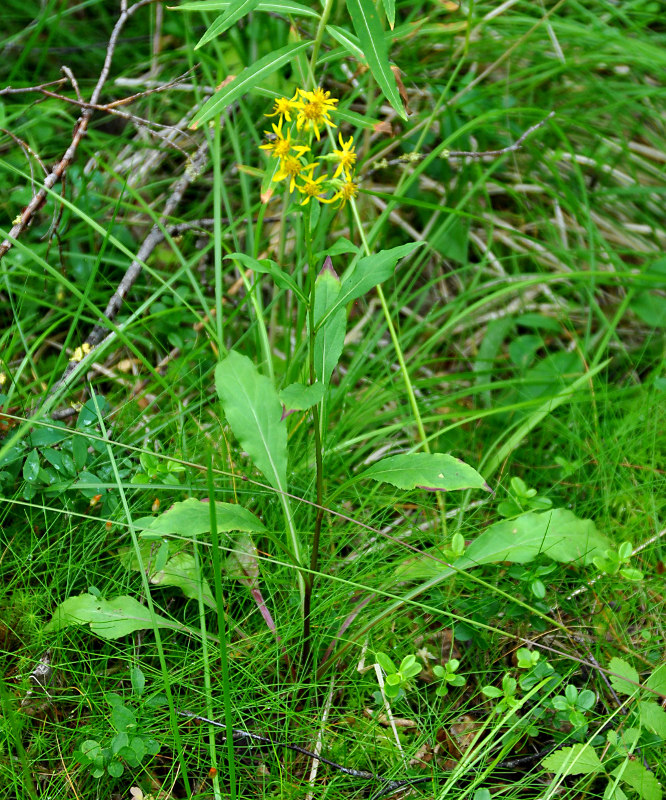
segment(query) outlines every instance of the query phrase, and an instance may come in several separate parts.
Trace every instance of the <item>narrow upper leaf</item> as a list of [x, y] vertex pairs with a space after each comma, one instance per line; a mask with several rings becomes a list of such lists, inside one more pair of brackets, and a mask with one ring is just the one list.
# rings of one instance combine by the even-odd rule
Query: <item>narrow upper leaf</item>
[[[315, 18], [320, 16], [317, 11], [292, 0], [279, 0], [279, 2], [259, 2], [256, 6], [256, 10], [285, 15], [304, 16]], [[178, 6], [171, 7], [171, 10], [180, 11], [197, 11], [201, 12], [218, 11], [226, 11], [233, 4], [233, 0], [197, 0], [193, 2], [184, 3]]]
[[292, 276], [282, 270], [277, 263], [269, 259], [256, 259], [246, 254], [240, 253], [233, 253], [225, 256], [225, 259], [233, 259], [239, 262], [245, 267], [259, 273], [271, 275], [279, 288], [289, 289], [295, 293], [303, 303], [308, 303], [308, 298], [302, 291]]
[[403, 119], [407, 119], [398, 90], [395, 77], [390, 68], [388, 53], [383, 30], [373, 0], [346, 0], [347, 7], [352, 21], [353, 26], [370, 69], [377, 83], [392, 106]]
[[[314, 314], [316, 330], [314, 348], [315, 375], [325, 386], [330, 380], [333, 371], [338, 363], [343, 349], [346, 330], [346, 311], [343, 305], [338, 304], [341, 288], [341, 282], [331, 266], [330, 258], [327, 258], [326, 265], [317, 278], [315, 289], [315, 301]], [[336, 306], [337, 310], [329, 316], [328, 312]], [[321, 320], [326, 316], [325, 321], [320, 325]]]
[[260, 0], [233, 0], [224, 14], [217, 18], [204, 34], [194, 48], [196, 50], [225, 31], [239, 20], [255, 9]]
[[326, 320], [340, 308], [368, 292], [372, 288], [390, 278], [393, 274], [398, 261], [412, 252], [424, 243], [420, 242], [412, 242], [365, 257], [359, 260], [354, 270], [343, 278], [339, 295], [326, 311], [324, 316]]
[[227, 357], [217, 365], [215, 372], [215, 384], [227, 419], [235, 436], [273, 488], [282, 491], [286, 491], [287, 455], [287, 426], [282, 420], [282, 405], [271, 381], [259, 373], [250, 359], [232, 350]]
[[480, 488], [490, 491], [482, 476], [470, 466], [449, 454], [433, 453], [406, 453], [379, 460], [360, 476], [369, 477], [375, 480], [389, 483], [402, 489], [424, 488], [443, 491]]
[[190, 128], [194, 129], [219, 114], [230, 104], [264, 80], [283, 65], [293, 60], [296, 55], [310, 46], [310, 42], [301, 42], [290, 44], [261, 58], [245, 69], [233, 80], [217, 92], [208, 100], [191, 121]]

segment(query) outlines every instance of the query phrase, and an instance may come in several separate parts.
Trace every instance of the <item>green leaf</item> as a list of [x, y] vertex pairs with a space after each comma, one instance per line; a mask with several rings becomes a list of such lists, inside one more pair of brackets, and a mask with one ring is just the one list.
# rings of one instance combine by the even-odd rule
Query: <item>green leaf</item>
[[[76, 596], [72, 596], [59, 605], [50, 621], [43, 629], [47, 632], [55, 632], [73, 625], [89, 624], [92, 632], [105, 639], [116, 639], [139, 630], [149, 629], [154, 626], [148, 609], [130, 596], [120, 596], [108, 601], [87, 593]], [[179, 628], [179, 626], [167, 619], [156, 614], [155, 623], [158, 627], [171, 628]]]
[[36, 483], [38, 479], [40, 468], [40, 462], [39, 455], [37, 450], [32, 450], [28, 455], [23, 466], [23, 477], [26, 482], [30, 484]]
[[340, 308], [365, 294], [373, 287], [392, 277], [395, 267], [399, 260], [413, 252], [417, 248], [424, 242], [412, 242], [362, 258], [351, 273], [344, 276], [342, 281], [339, 295], [335, 302], [328, 308], [324, 316], [325, 321]]
[[647, 326], [662, 328], [666, 327], [666, 298], [658, 294], [651, 292], [638, 292], [630, 302], [630, 308]]
[[388, 50], [383, 31], [373, 0], [346, 0], [347, 7], [355, 32], [359, 39], [367, 63], [378, 85], [390, 103], [403, 119], [407, 119], [398, 90], [395, 78], [389, 64]]
[[180, 551], [168, 559], [163, 569], [153, 571], [150, 576], [151, 584], [167, 587], [174, 587], [180, 589], [185, 596], [191, 599], [198, 599], [200, 582], [204, 603], [212, 608], [216, 608], [211, 589], [206, 579], [202, 577], [201, 572], [197, 567], [193, 554], [185, 551]]
[[365, 61], [364, 54], [358, 42], [358, 38], [352, 36], [344, 29], [334, 25], [327, 25], [326, 29], [333, 39], [337, 41], [343, 47], [355, 58], [360, 61]]
[[302, 52], [310, 46], [310, 42], [306, 41], [288, 45], [261, 58], [245, 69], [233, 80], [217, 92], [208, 100], [191, 121], [190, 128], [195, 129], [215, 116], [222, 113], [226, 107], [264, 80], [288, 62], [293, 61], [296, 55]]
[[[314, 353], [315, 373], [322, 385], [327, 385], [335, 368], [338, 363], [343, 349], [346, 330], [346, 310], [343, 305], [338, 305], [337, 311], [331, 314], [327, 314], [337, 303], [341, 289], [341, 282], [333, 269], [329, 257], [317, 278], [315, 288], [315, 301], [314, 314], [316, 335], [315, 333]], [[320, 324], [325, 316], [325, 321]]]
[[[468, 547], [463, 557], [453, 562], [456, 570], [466, 570], [478, 565], [507, 561], [515, 563], [528, 563], [543, 554], [555, 561], [565, 563], [578, 561], [587, 566], [595, 556], [609, 547], [609, 541], [597, 531], [593, 521], [580, 519], [568, 509], [554, 509], [543, 513], [529, 512], [514, 519], [501, 521], [488, 526]], [[453, 575], [455, 571], [430, 558], [422, 558], [416, 561], [408, 562], [401, 568], [401, 574], [413, 578], [422, 578]]]
[[117, 761], [113, 761], [108, 764], [107, 768], [108, 774], [112, 777], [117, 778], [122, 776], [124, 772], [124, 766], [121, 762]]
[[389, 25], [392, 30], [395, 24], [395, 0], [383, 0], [383, 3]]
[[666, 712], [657, 702], [651, 702], [642, 701], [638, 702], [641, 726], [665, 740], [666, 740]]
[[309, 303], [307, 296], [301, 290], [293, 278], [282, 270], [276, 263], [270, 259], [263, 259], [259, 260], [242, 253], [232, 253], [224, 258], [237, 260], [247, 268], [259, 273], [268, 274], [272, 276], [277, 286], [281, 288], [293, 291], [303, 303]]
[[130, 678], [134, 694], [138, 696], [142, 696], [145, 688], [145, 675], [139, 667], [132, 667], [130, 670]]
[[547, 771], [564, 775], [595, 774], [603, 771], [602, 765], [594, 749], [588, 744], [576, 744], [570, 747], [561, 748], [548, 756], [541, 762], [541, 766]]
[[[625, 695], [632, 695], [636, 692], [638, 688], [635, 684], [640, 682], [639, 674], [629, 663], [622, 659], [614, 656], [610, 661], [608, 668], [612, 673], [616, 673], [616, 675], [609, 675], [610, 682], [613, 688], [617, 693]], [[632, 680], [634, 683], [627, 682]], [[624, 677], [629, 680], [623, 680]]]
[[214, 38], [220, 35], [239, 20], [255, 9], [260, 0], [233, 0], [226, 11], [221, 16], [217, 18], [204, 34], [194, 48], [196, 50]]
[[[187, 500], [174, 503], [172, 507], [158, 517], [145, 517], [135, 521], [135, 528], [142, 531], [141, 538], [158, 538], [169, 535], [176, 535], [182, 537], [192, 537], [210, 533], [210, 505], [194, 498], [188, 498]], [[265, 527], [256, 516], [242, 506], [218, 501], [215, 504], [217, 532], [245, 531], [264, 532]]]
[[215, 385], [231, 429], [243, 448], [250, 456], [255, 466], [260, 470], [272, 487], [281, 492], [287, 491], [287, 427], [282, 418], [282, 406], [273, 384], [267, 377], [260, 375], [250, 359], [232, 350], [227, 357], [217, 365], [215, 372]]
[[611, 773], [612, 777], [618, 777], [636, 791], [642, 800], [661, 800], [662, 796], [662, 790], [660, 785], [653, 773], [646, 769], [640, 761], [636, 760], [628, 760], [618, 766]]
[[[259, 2], [256, 6], [256, 10], [285, 15], [304, 16], [318, 19], [320, 15], [313, 9], [298, 3], [291, 0], [281, 0], [278, 2]], [[171, 10], [180, 11], [197, 11], [201, 12], [218, 11], [226, 11], [233, 4], [233, 0], [198, 0], [195, 2], [184, 3], [178, 6], [174, 6]]]
[[663, 695], [666, 695], [666, 662], [656, 668], [645, 682], [645, 686]]
[[480, 488], [490, 491], [482, 476], [470, 466], [449, 454], [433, 453], [407, 453], [381, 459], [358, 477], [389, 483], [401, 489], [421, 488], [441, 491]]
[[397, 672], [397, 668], [395, 664], [390, 657], [386, 654], [382, 652], [376, 652], [376, 658], [377, 662], [387, 675], [394, 674]]
[[310, 385], [305, 385], [298, 383], [291, 384], [283, 389], [279, 394], [280, 399], [287, 410], [305, 410], [315, 405], [320, 402], [324, 395], [326, 387], [326, 385], [318, 381]]

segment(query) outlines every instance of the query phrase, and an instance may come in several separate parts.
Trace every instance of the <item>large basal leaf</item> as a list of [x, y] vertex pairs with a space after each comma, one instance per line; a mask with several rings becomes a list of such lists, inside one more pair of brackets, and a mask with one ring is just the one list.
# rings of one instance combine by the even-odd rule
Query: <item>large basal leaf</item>
[[[55, 632], [74, 625], [89, 624], [92, 632], [106, 639], [116, 639], [139, 630], [152, 629], [153, 623], [148, 609], [131, 596], [120, 596], [110, 600], [103, 599], [88, 593], [70, 597], [58, 606], [51, 620], [43, 629], [47, 632]], [[180, 626], [159, 615], [155, 615], [155, 623], [158, 627], [171, 628], [179, 628]]]
[[208, 42], [220, 35], [239, 20], [248, 14], [257, 7], [259, 0], [233, 0], [225, 12], [217, 18], [204, 34], [194, 48], [196, 50]]
[[371, 72], [378, 85], [392, 106], [403, 119], [407, 119], [399, 93], [394, 75], [390, 67], [388, 53], [383, 30], [373, 0], [346, 0], [347, 7], [355, 31]]
[[335, 306], [340, 295], [341, 283], [333, 268], [329, 256], [326, 260], [324, 267], [317, 278], [315, 289], [315, 305], [314, 312], [316, 335], [315, 333], [314, 353], [315, 373], [317, 378], [323, 385], [327, 385], [330, 380], [333, 371], [338, 363], [343, 349], [346, 330], [346, 309], [341, 305], [319, 325], [324, 316]]
[[254, 464], [263, 474], [271, 486], [282, 493], [287, 489], [287, 428], [282, 419], [282, 405], [271, 381], [259, 373], [250, 359], [232, 350], [227, 357], [217, 365], [215, 372], [215, 385], [231, 429], [243, 448], [250, 456]]
[[473, 468], [462, 461], [448, 454], [434, 453], [405, 453], [380, 460], [359, 476], [389, 483], [401, 489], [407, 490], [417, 488], [440, 491], [445, 491], [480, 488], [491, 491], [481, 475]]
[[[320, 16], [316, 10], [291, 0], [279, 0], [279, 2], [259, 2], [256, 6], [254, 10], [284, 15], [303, 16], [315, 18]], [[195, 11], [199, 12], [222, 11], [227, 11], [234, 4], [234, 0], [196, 0], [196, 2], [183, 3], [172, 8], [176, 11]]]
[[353, 272], [343, 278], [339, 294], [335, 301], [326, 311], [324, 315], [324, 320], [328, 320], [339, 308], [344, 307], [350, 302], [362, 296], [375, 286], [389, 279], [393, 274], [398, 261], [411, 253], [424, 243], [420, 242], [412, 242], [365, 257], [359, 260]]
[[245, 69], [233, 80], [217, 92], [208, 100], [191, 121], [190, 128], [195, 129], [215, 116], [222, 113], [227, 106], [267, 78], [278, 69], [294, 59], [296, 55], [309, 47], [311, 43], [306, 41], [288, 45], [261, 58]]
[[[142, 530], [141, 538], [160, 538], [166, 535], [176, 535], [182, 537], [193, 537], [210, 533], [211, 528], [209, 504], [189, 497], [187, 500], [175, 503], [170, 509], [157, 517], [147, 517], [136, 520], [134, 524], [137, 530]], [[222, 502], [215, 502], [217, 532], [243, 531], [262, 532], [266, 530], [261, 521], [248, 510], [239, 505]]]
[[[580, 519], [569, 510], [560, 508], [541, 513], [529, 512], [511, 520], [504, 520], [489, 526], [467, 547], [464, 556], [454, 562], [453, 569], [432, 558], [421, 558], [404, 564], [399, 570], [401, 579], [445, 578], [460, 570], [468, 570], [477, 565], [504, 562], [527, 563], [542, 555], [559, 562], [578, 562], [585, 565], [592, 563], [593, 556], [602, 555], [610, 546], [609, 540], [597, 531], [593, 521]], [[440, 559], [444, 559], [436, 550], [431, 554]]]
[[[199, 596], [199, 584], [201, 583], [202, 594], [204, 603], [212, 608], [217, 608], [209, 583], [202, 575], [192, 552], [181, 545], [176, 552], [169, 555], [169, 544], [165, 541], [162, 546], [166, 548], [166, 558], [160, 558], [161, 549], [156, 551], [155, 543], [148, 541], [142, 541], [140, 545], [142, 563], [143, 569], [147, 569], [150, 583], [157, 586], [179, 588], [187, 598], [197, 600]], [[133, 547], [122, 549], [119, 555], [122, 564], [129, 570], [138, 571], [142, 568]], [[189, 542], [185, 547], [190, 548]]]

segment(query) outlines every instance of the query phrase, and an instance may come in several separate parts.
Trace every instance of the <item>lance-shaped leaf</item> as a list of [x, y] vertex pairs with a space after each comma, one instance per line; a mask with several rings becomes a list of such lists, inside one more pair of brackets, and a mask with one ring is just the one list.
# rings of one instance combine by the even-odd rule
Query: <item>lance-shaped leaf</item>
[[308, 304], [308, 298], [301, 290], [295, 281], [293, 277], [283, 271], [278, 264], [270, 259], [257, 259], [242, 253], [233, 253], [225, 257], [225, 259], [233, 259], [239, 262], [247, 268], [259, 273], [268, 274], [272, 276], [276, 285], [282, 288], [292, 290], [299, 298], [304, 303]]
[[234, 434], [244, 449], [272, 487], [281, 492], [287, 491], [287, 426], [282, 420], [282, 405], [271, 381], [259, 373], [250, 359], [232, 350], [227, 357], [217, 365], [215, 372], [215, 385], [227, 419]]
[[[51, 620], [43, 629], [47, 632], [58, 631], [73, 625], [89, 624], [92, 632], [106, 639], [115, 639], [139, 630], [149, 629], [154, 626], [148, 608], [129, 596], [121, 596], [107, 600], [88, 593], [79, 595], [70, 597], [58, 606]], [[156, 614], [155, 623], [158, 627], [178, 629], [182, 626]]]
[[207, 30], [196, 45], [195, 50], [202, 46], [224, 32], [239, 20], [248, 14], [257, 7], [259, 0], [234, 0], [230, 4], [225, 13], [218, 17]]
[[389, 279], [393, 274], [398, 261], [411, 253], [424, 242], [412, 242], [365, 257], [359, 260], [354, 270], [343, 278], [339, 294], [333, 303], [326, 310], [318, 324], [329, 319], [340, 308], [365, 294], [373, 287]]
[[373, 0], [347, 0], [346, 4], [357, 36], [371, 72], [378, 85], [392, 106], [403, 119], [407, 119], [399, 93], [394, 75], [390, 67], [388, 53], [383, 30]]
[[424, 488], [430, 490], [445, 491], [480, 488], [491, 491], [482, 476], [473, 468], [464, 462], [448, 454], [436, 453], [406, 453], [379, 460], [359, 477], [369, 477], [381, 482], [387, 482], [401, 489]]
[[[284, 15], [303, 16], [319, 18], [318, 11], [291, 0], [279, 0], [279, 2], [259, 2], [256, 6], [256, 10]], [[231, 6], [235, 4], [234, 0], [196, 0], [196, 2], [183, 3], [178, 6], [174, 6], [171, 10], [178, 11], [196, 11], [200, 12], [221, 11], [227, 11]]]
[[217, 92], [208, 100], [191, 121], [190, 128], [195, 129], [223, 111], [230, 104], [264, 80], [281, 67], [294, 59], [296, 55], [309, 47], [311, 42], [300, 42], [294, 44], [290, 44], [259, 59], [253, 64], [245, 69], [233, 80]]
[[[175, 503], [172, 507], [158, 517], [144, 517], [135, 521], [134, 525], [137, 530], [142, 530], [141, 537], [147, 539], [161, 538], [166, 535], [176, 535], [182, 537], [192, 537], [210, 533], [210, 510], [208, 504], [193, 498], [189, 498], [184, 501]], [[241, 531], [256, 532], [264, 532], [266, 529], [259, 519], [248, 510], [239, 505], [216, 501], [216, 525], [219, 532]]]
[[[337, 365], [343, 349], [346, 330], [346, 311], [343, 305], [338, 304], [341, 288], [341, 282], [333, 268], [330, 257], [326, 257], [322, 271], [317, 278], [315, 288], [315, 300], [314, 315], [316, 332], [314, 346], [314, 355], [315, 373], [318, 379], [323, 385], [327, 385], [334, 369]], [[333, 314], [327, 313], [337, 305], [337, 309]], [[325, 321], [320, 325], [321, 320], [326, 316]]]

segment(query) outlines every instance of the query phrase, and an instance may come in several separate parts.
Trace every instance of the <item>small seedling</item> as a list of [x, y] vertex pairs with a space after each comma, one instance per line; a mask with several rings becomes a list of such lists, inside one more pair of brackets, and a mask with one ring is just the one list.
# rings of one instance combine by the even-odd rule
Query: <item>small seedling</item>
[[489, 685], [482, 687], [482, 693], [487, 697], [491, 699], [498, 699], [499, 701], [494, 709], [495, 713], [501, 713], [514, 708], [520, 703], [519, 699], [516, 695], [518, 685], [516, 680], [507, 673], [503, 677], [501, 689], [497, 687]]
[[587, 732], [588, 724], [585, 715], [596, 705], [596, 696], [594, 692], [587, 689], [581, 690], [570, 684], [566, 686], [564, 695], [559, 695], [552, 698], [552, 707], [558, 712], [555, 716], [555, 723], [567, 722], [573, 727], [572, 736], [577, 739], [583, 738]]
[[449, 686], [454, 686], [459, 687], [465, 685], [466, 681], [462, 675], [455, 675], [460, 663], [458, 659], [452, 659], [443, 666], [439, 665], [433, 666], [433, 671], [434, 675], [442, 680], [437, 688], [436, 695], [440, 697], [446, 696], [449, 690]]
[[[154, 739], [141, 731], [141, 708], [136, 710], [125, 704], [119, 695], [111, 693], [105, 697], [111, 708], [111, 724], [116, 733], [112, 736], [105, 736], [102, 740], [88, 739], [82, 743], [79, 750], [74, 755], [81, 764], [89, 769], [94, 778], [101, 778], [106, 774], [115, 778], [122, 776], [126, 767], [135, 768], [139, 767], [145, 758], [157, 754], [161, 745]], [[135, 699], [140, 701], [145, 687], [145, 678], [140, 668], [136, 667], [131, 670], [130, 675]], [[147, 708], [153, 704], [146, 702], [142, 708]]]
[[502, 516], [508, 518], [514, 517], [529, 511], [545, 511], [552, 507], [552, 502], [549, 498], [537, 495], [537, 490], [533, 488], [529, 488], [521, 478], [513, 476], [510, 481], [510, 489], [508, 493], [509, 497], [498, 505], [498, 513]]
[[403, 658], [398, 668], [390, 657], [384, 653], [380, 652], [376, 654], [377, 662], [386, 674], [384, 690], [385, 694], [388, 699], [396, 699], [403, 692], [413, 687], [411, 679], [417, 676], [422, 670], [422, 665], [416, 661], [416, 656], [411, 654]]
[[595, 565], [600, 570], [608, 575], [614, 575], [619, 574], [627, 580], [631, 581], [638, 582], [643, 580], [643, 573], [639, 570], [625, 566], [629, 562], [633, 552], [633, 546], [631, 542], [625, 540], [618, 548], [617, 552], [611, 549], [606, 550], [603, 556], [596, 556], [593, 560]]

